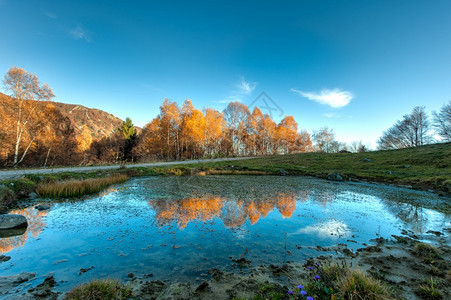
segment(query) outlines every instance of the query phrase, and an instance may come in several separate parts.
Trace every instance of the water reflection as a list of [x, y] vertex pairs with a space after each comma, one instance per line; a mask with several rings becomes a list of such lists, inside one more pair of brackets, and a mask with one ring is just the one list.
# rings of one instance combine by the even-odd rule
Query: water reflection
[[18, 214], [22, 215], [26, 217], [28, 221], [28, 226], [23, 234], [10, 237], [2, 238], [0, 240], [0, 254], [4, 254], [9, 252], [15, 249], [23, 246], [27, 242], [29, 238], [37, 238], [42, 231], [46, 224], [43, 218], [47, 215], [47, 211], [40, 211], [32, 207], [28, 207], [28, 208], [12, 210], [9, 212], [12, 214]]
[[[217, 218], [221, 220], [225, 227], [230, 228], [238, 227], [244, 225], [247, 220], [253, 225], [266, 216], [276, 208], [283, 218], [290, 218], [296, 209], [296, 200], [299, 199], [295, 193], [279, 193], [272, 197], [261, 198], [233, 199], [211, 195], [197, 198], [169, 199], [148, 200], [149, 204], [156, 214], [155, 218], [159, 227], [172, 224], [174, 221], [180, 229], [185, 228], [189, 222], [196, 221], [203, 221], [203, 222]], [[302, 193], [304, 202], [308, 197], [308, 193]]]

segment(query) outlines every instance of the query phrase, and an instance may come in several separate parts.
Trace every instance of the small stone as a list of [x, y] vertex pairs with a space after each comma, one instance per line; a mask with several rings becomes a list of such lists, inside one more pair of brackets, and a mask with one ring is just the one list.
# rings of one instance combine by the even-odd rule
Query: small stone
[[364, 158], [364, 161], [367, 162], [371, 162], [371, 159], [367, 158]]
[[31, 199], [35, 199], [39, 197], [37, 193], [33, 192], [32, 192], [28, 194], [28, 198]]
[[11, 259], [11, 257], [10, 256], [0, 255], [0, 262], [5, 262]]
[[46, 210], [50, 209], [50, 205], [46, 204], [40, 204], [36, 206], [35, 205], [35, 209], [39, 210], [40, 211]]
[[132, 278], [136, 277], [135, 276], [134, 273], [129, 273], [128, 272], [127, 277]]

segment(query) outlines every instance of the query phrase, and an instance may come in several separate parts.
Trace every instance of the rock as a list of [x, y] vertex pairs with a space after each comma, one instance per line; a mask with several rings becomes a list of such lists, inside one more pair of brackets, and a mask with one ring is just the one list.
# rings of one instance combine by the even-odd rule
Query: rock
[[46, 210], [50, 209], [50, 205], [46, 204], [40, 204], [38, 205], [34, 208], [40, 211]]
[[231, 261], [232, 259], [232, 261], [237, 263], [240, 267], [247, 266], [251, 264], [251, 261], [246, 259], [247, 258], [241, 257], [237, 259], [232, 258]]
[[56, 281], [52, 275], [49, 275], [51, 276], [46, 277], [43, 283], [42, 283], [38, 285], [34, 288], [31, 288], [27, 291], [35, 298], [56, 299], [57, 299], [57, 293], [53, 292], [52, 291], [53, 287], [57, 285]]
[[406, 168], [410, 168], [410, 165], [404, 165], [401, 167]]
[[9, 260], [10, 260], [11, 257], [10, 256], [0, 255], [0, 262], [5, 262]]
[[35, 277], [35, 273], [29, 273], [23, 272], [18, 275], [6, 276], [0, 276], [0, 295], [5, 295], [11, 290], [23, 283], [26, 282]]
[[376, 252], [380, 252], [383, 250], [380, 247], [376, 246], [369, 246], [365, 248], [361, 248], [356, 251], [360, 252], [362, 251], [367, 252], [372, 252], [372, 253]]
[[31, 199], [35, 199], [39, 197], [37, 193], [33, 192], [32, 192], [28, 194], [28, 198]]
[[329, 175], [328, 175], [327, 179], [333, 181], [343, 181], [343, 177], [338, 173], [333, 173]]
[[285, 170], [281, 168], [280, 170], [279, 168], [279, 175], [282, 176], [287, 176], [288, 174], [289, 173]]
[[128, 272], [127, 277], [132, 278], [136, 277], [135, 276], [134, 273], [129, 273]]
[[367, 158], [364, 158], [364, 162], [371, 162], [371, 159]]
[[27, 224], [28, 226], [27, 220], [24, 216], [20, 215], [12, 214], [7, 214], [5, 215], [0, 215], [0, 230], [11, 229], [27, 227]]
[[94, 266], [92, 266], [88, 268], [81, 268], [79, 272], [79, 276], [80, 275], [89, 271], [90, 270], [94, 268]]
[[209, 286], [208, 282], [207, 281], [203, 281], [195, 290], [197, 292], [201, 292], [206, 290]]
[[63, 259], [53, 262], [53, 265], [55, 265], [69, 261], [66, 259]]
[[444, 234], [438, 231], [437, 231], [430, 230], [425, 233], [428, 233], [433, 234], [438, 237], [442, 236], [440, 235], [444, 235]]
[[343, 248], [343, 253], [347, 256], [352, 257], [356, 257], [357, 255], [347, 248], [345, 248], [344, 250]]

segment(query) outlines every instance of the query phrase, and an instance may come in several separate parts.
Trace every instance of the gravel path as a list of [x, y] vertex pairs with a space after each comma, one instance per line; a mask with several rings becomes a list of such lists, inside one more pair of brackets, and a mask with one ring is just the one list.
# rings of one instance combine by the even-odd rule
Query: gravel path
[[[72, 167], [50, 168], [23, 169], [5, 170], [0, 170], [0, 179], [16, 178], [28, 174], [48, 174], [64, 172], [85, 172], [101, 170], [118, 169], [122, 165], [109, 165], [105, 166], [88, 166]], [[182, 161], [164, 162], [148, 163], [132, 164], [126, 164], [125, 166], [126, 168], [139, 167], [149, 167], [160, 166], [175, 165], [186, 164], [201, 163], [210, 162], [231, 161], [247, 159], [252, 159], [256, 157], [236, 157], [234, 158], [225, 158], [211, 159], [191, 160]]]

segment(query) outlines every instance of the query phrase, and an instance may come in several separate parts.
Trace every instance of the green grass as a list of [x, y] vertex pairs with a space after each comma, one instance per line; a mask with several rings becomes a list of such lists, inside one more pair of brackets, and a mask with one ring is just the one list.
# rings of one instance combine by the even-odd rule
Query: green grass
[[75, 197], [83, 195], [95, 193], [100, 191], [106, 187], [113, 184], [125, 182], [128, 178], [127, 175], [121, 174], [112, 174], [111, 176], [100, 178], [92, 178], [79, 180], [75, 179], [57, 182], [53, 182], [41, 183], [37, 185], [36, 191], [39, 196], [43, 197], [62, 198], [71, 197]]
[[[179, 165], [177, 169], [188, 169], [220, 170], [249, 171], [257, 171], [269, 174], [280, 174], [281, 169], [285, 170], [289, 175], [304, 175], [324, 178], [333, 173], [339, 173], [347, 180], [366, 180], [374, 182], [392, 183], [399, 185], [410, 185], [415, 188], [422, 189], [432, 189], [439, 192], [451, 193], [451, 143], [444, 143], [406, 149], [368, 152], [364, 153], [338, 153], [334, 154], [324, 153], [306, 153], [263, 157], [245, 160], [214, 162], [209, 162], [194, 164]], [[158, 173], [163, 174], [165, 169], [175, 169], [172, 167], [153, 168]], [[371, 159], [366, 163], [365, 158]]]
[[66, 294], [64, 299], [69, 300], [83, 300], [87, 299], [94, 300], [104, 300], [108, 299], [115, 300], [122, 300], [129, 299], [132, 295], [131, 289], [118, 281], [109, 279], [102, 280], [95, 280], [89, 283], [78, 286], [73, 289]]

